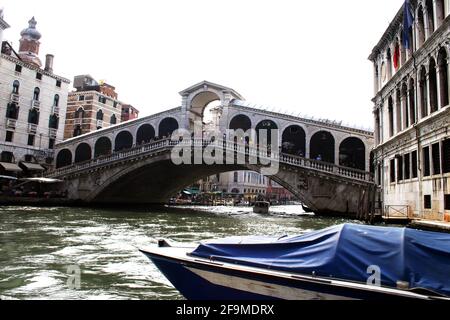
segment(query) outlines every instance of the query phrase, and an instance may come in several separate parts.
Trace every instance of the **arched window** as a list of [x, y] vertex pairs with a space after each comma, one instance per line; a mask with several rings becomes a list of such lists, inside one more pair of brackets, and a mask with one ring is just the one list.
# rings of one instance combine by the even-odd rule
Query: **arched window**
[[73, 135], [73, 137], [76, 137], [82, 135], [82, 129], [80, 125], [77, 125], [74, 130]]
[[106, 137], [102, 137], [98, 139], [95, 145], [95, 149], [94, 153], [96, 158], [102, 156], [106, 156], [111, 154], [112, 152], [112, 144], [110, 139]]
[[442, 108], [448, 105], [449, 105], [449, 90], [448, 67], [448, 59], [447, 52], [445, 48], [441, 48], [438, 55], [439, 74], [440, 90], [441, 105], [439, 106]]
[[115, 125], [117, 123], [117, 119], [115, 115], [114, 114], [111, 116], [110, 123], [111, 125]]
[[39, 112], [34, 108], [32, 108], [29, 112], [28, 123], [38, 125], [39, 121]]
[[86, 143], [82, 143], [76, 148], [75, 157], [75, 163], [78, 163], [87, 161], [91, 159], [92, 155], [91, 147]]
[[436, 28], [439, 28], [442, 24], [442, 23], [445, 18], [445, 9], [444, 0], [435, 0], [436, 6], [436, 15], [437, 19], [436, 24]]
[[331, 163], [335, 163], [335, 140], [331, 133], [324, 131], [320, 131], [314, 135], [311, 139], [310, 146], [310, 158], [320, 161]]
[[428, 18], [428, 32], [429, 30], [427, 37], [430, 37], [435, 30], [434, 11], [433, 0], [426, 0], [426, 6]]
[[392, 97], [389, 97], [388, 102], [388, 108], [389, 126], [389, 137], [392, 137], [394, 134], [394, 112], [393, 101]]
[[149, 124], [144, 124], [138, 129], [136, 139], [136, 144], [139, 145], [145, 144], [150, 142], [155, 136], [155, 131], [153, 127]]
[[17, 120], [18, 119], [19, 111], [19, 107], [14, 103], [9, 103], [7, 106], [6, 118], [13, 119]]
[[424, 66], [421, 68], [419, 82], [420, 103], [421, 118], [427, 117], [428, 115], [428, 97], [427, 82], [426, 78], [427, 78], [426, 70]]
[[15, 94], [19, 94], [19, 92], [20, 84], [18, 80], [15, 80], [13, 83], [13, 88], [12, 93]]
[[79, 107], [75, 113], [75, 118], [77, 119], [84, 118], [84, 113], [85, 113], [84, 109], [80, 107], [80, 109]]
[[52, 129], [58, 129], [59, 121], [59, 119], [57, 115], [54, 114], [50, 116], [49, 121], [49, 128]]
[[402, 111], [403, 117], [402, 116], [403, 121], [403, 128], [406, 129], [408, 128], [410, 124], [408, 114], [409, 110], [408, 109], [408, 102], [409, 104], [408, 97], [408, 88], [406, 83], [402, 83], [401, 94]]
[[39, 101], [40, 95], [40, 90], [37, 86], [34, 90], [33, 99], [37, 101]]
[[396, 132], [400, 132], [402, 131], [401, 114], [402, 113], [401, 106], [401, 94], [399, 89], [397, 89], [396, 92], [396, 104], [395, 108], [396, 118]]
[[389, 48], [388, 47], [386, 55], [387, 65], [387, 78], [388, 80], [391, 79], [393, 73], [392, 66], [392, 58], [391, 49]]
[[357, 138], [352, 137], [346, 139], [341, 143], [339, 151], [339, 164], [342, 166], [348, 167], [361, 170], [365, 170], [366, 166], [366, 149], [364, 144], [361, 140]]
[[100, 110], [97, 112], [96, 119], [99, 120], [103, 121], [104, 115], [102, 110]]
[[438, 109], [438, 97], [437, 78], [436, 65], [435, 60], [431, 57], [429, 68], [429, 80], [430, 100], [430, 112], [432, 113], [437, 111]]
[[409, 86], [409, 113], [410, 123], [411, 125], [416, 123], [417, 121], [415, 99], [415, 84], [413, 79], [410, 79]]
[[417, 38], [417, 48], [415, 49], [418, 49], [424, 44], [425, 40], [425, 23], [423, 7], [421, 5], [418, 9], [418, 18], [417, 33], [418, 31]]
[[58, 107], [59, 105], [59, 100], [60, 98], [58, 94], [57, 93], [54, 97], [54, 99], [53, 106]]

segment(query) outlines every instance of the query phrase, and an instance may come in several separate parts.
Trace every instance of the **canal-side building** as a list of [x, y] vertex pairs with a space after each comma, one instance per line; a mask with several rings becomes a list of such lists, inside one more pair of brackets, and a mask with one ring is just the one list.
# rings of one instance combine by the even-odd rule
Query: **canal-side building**
[[139, 113], [137, 109], [118, 100], [118, 95], [114, 86], [100, 81], [96, 81], [91, 75], [80, 75], [74, 77], [74, 87], [75, 91], [69, 93], [64, 136], [66, 140], [84, 134], [137, 118]]
[[369, 58], [374, 64], [374, 92], [375, 145], [374, 152], [375, 175], [380, 191], [378, 200], [379, 208], [385, 214], [400, 213], [427, 219], [442, 220], [450, 213], [450, 128], [449, 89], [450, 25], [450, 0], [410, 0], [400, 9], [379, 42], [374, 48]]
[[[63, 141], [63, 134], [68, 92], [69, 80], [55, 74], [53, 70], [54, 55], [46, 55], [45, 64], [40, 61], [39, 52], [41, 35], [36, 28], [37, 21], [33, 17], [29, 22], [28, 27], [22, 31], [18, 51], [16, 51], [8, 41], [4, 41], [0, 32], [1, 52], [0, 67], [0, 175], [5, 174], [10, 175], [18, 173], [32, 175], [40, 173], [53, 162], [55, 144]], [[0, 14], [0, 30], [4, 30], [8, 26], [3, 19], [3, 14]]]
[[134, 107], [131, 105], [124, 104], [126, 105], [122, 105], [121, 122], [124, 122], [132, 120], [137, 119], [139, 115], [139, 110]]

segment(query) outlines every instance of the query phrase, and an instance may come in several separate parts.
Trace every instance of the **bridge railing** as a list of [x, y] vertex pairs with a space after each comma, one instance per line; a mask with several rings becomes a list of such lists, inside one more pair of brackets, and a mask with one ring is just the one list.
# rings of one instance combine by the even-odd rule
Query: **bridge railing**
[[310, 169], [356, 180], [371, 182], [373, 181], [373, 175], [367, 172], [355, 169], [340, 166], [333, 164], [315, 160], [277, 152], [273, 152], [265, 146], [253, 146], [236, 143], [232, 141], [220, 140], [210, 141], [199, 139], [174, 141], [166, 139], [134, 147], [130, 149], [116, 152], [112, 154], [54, 170], [47, 175], [49, 177], [55, 177], [67, 175], [116, 162], [120, 160], [125, 160], [157, 151], [169, 150], [176, 146], [187, 148], [201, 148], [202, 150], [207, 147], [216, 147], [223, 150], [224, 154], [232, 152], [234, 157], [239, 154], [257, 159], [264, 160], [268, 163], [271, 161], [277, 161], [281, 163]]

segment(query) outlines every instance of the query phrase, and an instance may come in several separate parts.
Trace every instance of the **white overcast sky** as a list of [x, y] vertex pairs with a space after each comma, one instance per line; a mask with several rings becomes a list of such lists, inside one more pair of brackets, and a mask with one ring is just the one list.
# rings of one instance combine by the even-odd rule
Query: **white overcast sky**
[[402, 5], [404, 0], [310, 0], [161, 0], [157, 1], [129, 0], [0, 0], [0, 5], [5, 11], [5, 20], [12, 26], [3, 36], [17, 48], [21, 30], [25, 28], [29, 19], [34, 15], [38, 23], [37, 28], [42, 33], [40, 57], [44, 61], [46, 52], [55, 55], [54, 73], [71, 79], [78, 74], [90, 74], [98, 80], [103, 79], [117, 88], [119, 99], [139, 108], [143, 116], [179, 106], [182, 102], [178, 92], [200, 81], [207, 80], [233, 88], [244, 96], [249, 102], [295, 113], [307, 114], [315, 117], [342, 120], [346, 123], [372, 128], [373, 67], [367, 58]]

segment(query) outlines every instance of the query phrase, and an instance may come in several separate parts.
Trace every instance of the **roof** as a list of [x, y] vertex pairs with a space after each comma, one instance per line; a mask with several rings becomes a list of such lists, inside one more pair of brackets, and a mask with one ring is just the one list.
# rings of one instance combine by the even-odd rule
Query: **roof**
[[235, 96], [236, 98], [241, 100], [245, 100], [240, 94], [233, 89], [228, 87], [213, 83], [205, 80], [190, 87], [184, 90], [179, 93], [181, 96], [186, 96], [199, 90], [200, 89], [205, 88], [205, 91], [208, 87], [224, 92], [228, 92]]

